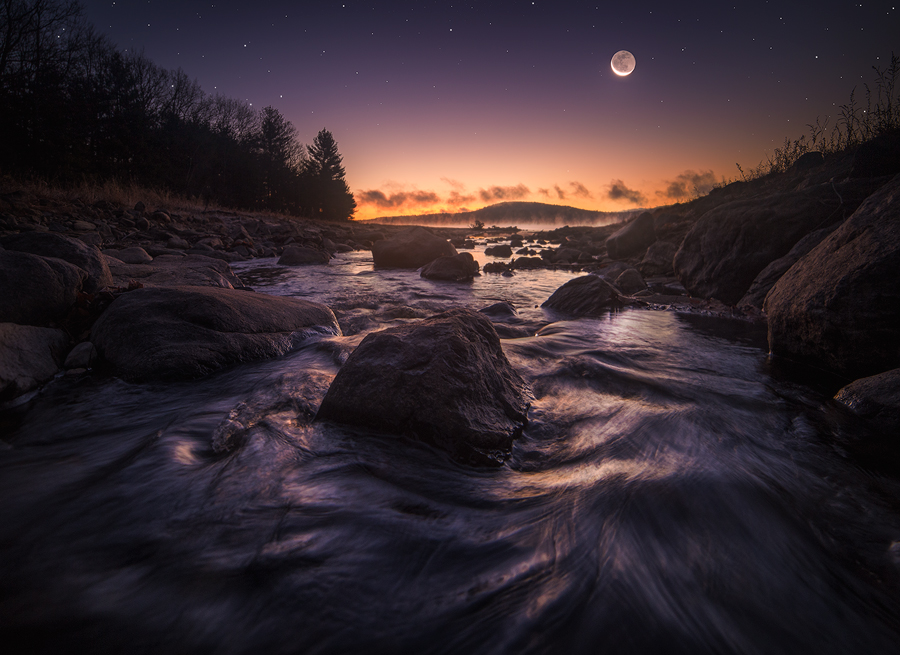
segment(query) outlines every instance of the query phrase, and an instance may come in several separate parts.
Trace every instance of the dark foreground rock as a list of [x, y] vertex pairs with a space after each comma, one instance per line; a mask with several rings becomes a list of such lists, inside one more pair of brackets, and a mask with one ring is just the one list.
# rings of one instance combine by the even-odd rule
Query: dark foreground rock
[[531, 393], [527, 385], [507, 360], [491, 322], [483, 315], [469, 309], [455, 309], [418, 322], [369, 334], [350, 356], [337, 374], [320, 407], [317, 418], [411, 437], [431, 444], [448, 452], [457, 460], [479, 464], [498, 464], [508, 457], [514, 439], [519, 436], [526, 422]]
[[89, 246], [81, 240], [50, 232], [24, 232], [3, 237], [1, 245], [8, 250], [25, 252], [44, 257], [50, 257], [62, 259], [86, 271], [87, 277], [84, 283], [84, 290], [89, 293], [93, 293], [105, 287], [111, 286], [113, 281], [106, 259], [96, 246]]
[[607, 252], [611, 258], [616, 259], [642, 254], [656, 239], [654, 227], [654, 217], [648, 212], [644, 212], [633, 221], [624, 226], [606, 240]]
[[900, 175], [871, 197], [846, 221], [784, 274], [769, 292], [764, 307], [768, 317], [769, 347], [774, 354], [814, 362], [855, 378], [873, 375], [900, 366], [900, 206]]
[[857, 380], [841, 389], [834, 398], [848, 407], [855, 413], [867, 419], [880, 431], [895, 438], [900, 434], [900, 368]]
[[45, 325], [52, 321], [62, 319], [74, 304], [88, 276], [84, 270], [63, 260], [20, 252], [0, 250], [0, 320], [25, 325]]
[[59, 371], [61, 362], [69, 343], [69, 338], [63, 330], [5, 323], [0, 323], [0, 402], [12, 399], [33, 389], [51, 378]]
[[338, 323], [330, 309], [322, 305], [302, 300], [212, 287], [173, 287], [140, 289], [120, 295], [93, 326], [91, 338], [101, 357], [116, 375], [132, 380], [196, 378], [234, 364], [279, 356], [291, 351], [312, 334], [340, 334]]
[[597, 275], [586, 275], [572, 279], [556, 290], [541, 306], [572, 317], [597, 316], [611, 309], [634, 303], [632, 299], [620, 296], [619, 291], [611, 284]]
[[109, 259], [109, 266], [116, 287], [127, 287], [133, 280], [145, 287], [200, 286], [220, 287], [229, 289], [244, 285], [226, 262], [202, 255], [159, 255], [148, 264], [128, 264]]
[[372, 250], [374, 265], [379, 267], [396, 268], [419, 268], [442, 256], [453, 256], [458, 253], [450, 242], [421, 227], [414, 227], [398, 233], [392, 237], [373, 242]]
[[451, 256], [439, 257], [422, 268], [420, 276], [428, 279], [448, 281], [459, 281], [472, 280], [479, 271], [479, 265], [470, 253], [466, 252]]

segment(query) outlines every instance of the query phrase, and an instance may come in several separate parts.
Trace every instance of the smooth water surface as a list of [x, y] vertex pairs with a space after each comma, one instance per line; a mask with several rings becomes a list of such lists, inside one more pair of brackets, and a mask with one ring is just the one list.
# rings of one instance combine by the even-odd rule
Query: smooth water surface
[[[40, 652], [267, 653], [894, 653], [900, 643], [896, 485], [851, 463], [836, 444], [860, 427], [815, 392], [771, 376], [763, 336], [755, 326], [663, 311], [629, 310], [597, 319], [557, 320], [537, 307], [573, 273], [546, 271], [522, 272], [511, 278], [487, 274], [467, 284], [429, 282], [413, 271], [373, 270], [368, 253], [352, 253], [327, 266], [286, 268], [259, 259], [234, 268], [256, 290], [322, 301], [335, 309], [347, 337], [312, 341], [288, 357], [239, 367], [193, 383], [135, 384], [97, 377], [63, 378], [48, 387], [0, 448], [0, 627], [7, 643], [28, 643]], [[500, 300], [512, 301], [520, 316], [500, 326], [505, 354], [535, 390], [529, 424], [506, 465], [495, 470], [461, 466], [421, 443], [308, 420], [345, 354], [367, 332], [464, 304], [478, 309]], [[211, 446], [227, 425], [238, 446], [219, 455]]]

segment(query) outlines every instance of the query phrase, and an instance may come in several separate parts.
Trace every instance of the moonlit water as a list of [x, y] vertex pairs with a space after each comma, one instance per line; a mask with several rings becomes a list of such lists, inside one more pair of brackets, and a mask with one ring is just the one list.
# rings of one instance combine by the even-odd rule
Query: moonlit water
[[[628, 310], [597, 319], [559, 320], [536, 307], [574, 273], [545, 271], [483, 276], [468, 284], [429, 282], [413, 271], [373, 270], [368, 253], [350, 253], [323, 267], [284, 268], [260, 259], [235, 266], [240, 276], [259, 291], [323, 301], [334, 308], [348, 337], [316, 340], [285, 358], [238, 367], [190, 384], [130, 384], [109, 378], [62, 378], [50, 386], [27, 415], [3, 420], [6, 444], [0, 454], [0, 633], [6, 643], [29, 643], [42, 652], [265, 653], [799, 653], [894, 653], [900, 640], [897, 485], [846, 460], [839, 444], [864, 428], [837, 410], [824, 394], [772, 374], [761, 329], [746, 324], [662, 311]], [[298, 420], [297, 406], [284, 401], [299, 389], [324, 389], [348, 351], [368, 332], [460, 305], [478, 308], [509, 299], [520, 316], [499, 326], [505, 353], [536, 392], [528, 426], [505, 467], [484, 470], [455, 464], [437, 451], [405, 439]], [[229, 454], [217, 454], [210, 445], [217, 430], [236, 408], [246, 429], [243, 444]]]

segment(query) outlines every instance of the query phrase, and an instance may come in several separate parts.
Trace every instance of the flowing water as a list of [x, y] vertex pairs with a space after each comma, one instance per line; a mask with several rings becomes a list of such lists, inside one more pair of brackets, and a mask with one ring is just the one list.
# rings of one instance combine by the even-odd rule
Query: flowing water
[[[892, 653], [900, 650], [900, 523], [895, 482], [852, 464], [839, 445], [867, 429], [836, 409], [826, 394], [774, 373], [760, 327], [701, 316], [633, 309], [596, 319], [560, 320], [537, 307], [573, 273], [548, 271], [522, 272], [511, 278], [487, 274], [468, 284], [429, 282], [412, 271], [373, 270], [368, 253], [350, 253], [323, 267], [282, 268], [261, 260], [235, 266], [240, 276], [259, 291], [317, 300], [335, 308], [347, 337], [313, 340], [290, 356], [235, 368], [192, 383], [134, 384], [97, 376], [60, 378], [6, 425], [0, 460], [0, 637], [5, 645], [28, 644], [21, 652], [239, 653]], [[367, 332], [460, 305], [482, 308], [499, 300], [511, 300], [520, 313], [498, 326], [506, 355], [536, 393], [527, 428], [506, 465], [492, 470], [458, 465], [430, 447], [395, 437], [305, 420], [346, 354]], [[242, 439], [227, 455], [211, 446], [230, 416]]]

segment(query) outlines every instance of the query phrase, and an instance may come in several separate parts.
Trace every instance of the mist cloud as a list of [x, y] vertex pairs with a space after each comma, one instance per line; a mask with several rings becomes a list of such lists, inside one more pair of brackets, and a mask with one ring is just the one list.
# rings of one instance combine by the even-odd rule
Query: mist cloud
[[530, 194], [530, 190], [523, 184], [517, 184], [519, 185], [502, 187], [498, 186], [493, 186], [486, 189], [480, 189], [478, 194], [484, 202], [489, 202], [493, 200], [515, 200], [523, 198]]
[[356, 197], [358, 203], [363, 204], [374, 205], [380, 208], [388, 208], [393, 209], [405, 206], [411, 204], [415, 205], [430, 204], [434, 204], [440, 202], [439, 196], [433, 191], [407, 191], [392, 193], [389, 195], [380, 190], [368, 190], [357, 192]]
[[718, 182], [712, 170], [698, 172], [691, 170], [687, 170], [676, 176], [675, 180], [666, 182], [666, 190], [657, 192], [658, 196], [674, 200], [685, 200], [707, 194]]
[[637, 205], [646, 204], [647, 200], [646, 196], [638, 191], [628, 188], [622, 180], [618, 179], [614, 179], [609, 183], [606, 196], [611, 200], [620, 201], [627, 201]]

